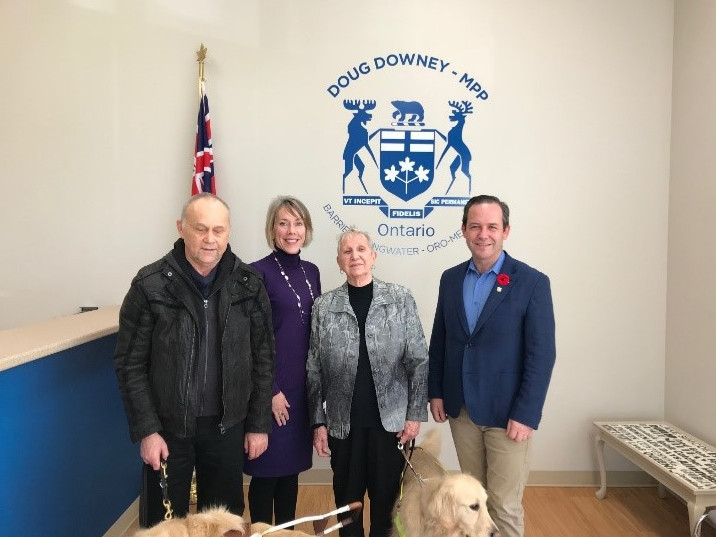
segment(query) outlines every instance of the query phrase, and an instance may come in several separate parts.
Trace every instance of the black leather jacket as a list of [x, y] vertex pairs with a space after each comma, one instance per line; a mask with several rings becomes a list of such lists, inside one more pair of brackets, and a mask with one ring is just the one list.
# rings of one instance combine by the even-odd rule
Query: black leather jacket
[[[114, 359], [118, 382], [129, 424], [131, 440], [136, 442], [153, 433], [164, 430], [181, 437], [194, 436], [197, 411], [195, 373], [200, 332], [203, 328], [202, 296], [170, 252], [163, 258], [141, 269], [133, 280], [120, 311], [118, 339]], [[220, 342], [222, 384], [220, 391], [223, 408], [221, 427], [225, 429], [245, 421], [245, 432], [271, 432], [271, 405], [275, 350], [270, 303], [260, 275], [249, 265], [245, 264], [227, 249], [229, 274], [218, 290], [218, 333]]]

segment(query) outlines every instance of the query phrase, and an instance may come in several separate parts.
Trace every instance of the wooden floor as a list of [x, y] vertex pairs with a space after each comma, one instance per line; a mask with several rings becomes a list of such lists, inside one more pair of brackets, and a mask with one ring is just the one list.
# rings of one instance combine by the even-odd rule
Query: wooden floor
[[[595, 496], [596, 487], [527, 487], [524, 494], [525, 518], [525, 537], [689, 537], [688, 516], [685, 504], [679, 499], [670, 495], [664, 499], [659, 498], [655, 487], [621, 488], [609, 488], [605, 500], [598, 500]], [[331, 486], [300, 486], [297, 513], [313, 514], [326, 512], [333, 508]], [[706, 524], [702, 530], [702, 537], [716, 537], [716, 531]], [[311, 524], [302, 524], [297, 528], [310, 534]], [[369, 528], [365, 512], [364, 527]]]
[[[689, 537], [688, 516], [685, 504], [680, 499], [670, 496], [664, 499], [659, 498], [655, 487], [623, 488], [609, 488], [605, 500], [595, 499], [596, 487], [527, 487], [524, 497], [526, 537]], [[333, 509], [332, 488], [326, 485], [300, 485], [297, 516], [325, 513]], [[702, 537], [716, 537], [716, 530], [705, 524], [702, 530]], [[295, 528], [313, 534], [310, 523], [304, 523]], [[366, 512], [364, 527], [368, 528]], [[134, 531], [129, 531], [126, 535], [131, 536]]]
[[[527, 487], [524, 497], [526, 537], [689, 537], [688, 516], [686, 505], [679, 499], [670, 495], [663, 499], [658, 497], [655, 487], [628, 488], [609, 488], [605, 500], [595, 499], [595, 488]], [[702, 529], [702, 537], [716, 537], [716, 530], [708, 526]]]

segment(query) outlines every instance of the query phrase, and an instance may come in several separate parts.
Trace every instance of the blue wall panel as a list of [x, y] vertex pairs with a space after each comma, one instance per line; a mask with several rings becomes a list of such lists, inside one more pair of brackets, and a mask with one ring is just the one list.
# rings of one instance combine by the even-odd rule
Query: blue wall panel
[[22, 536], [45, 535], [74, 537], [103, 535], [139, 494], [140, 463], [138, 446], [130, 443], [127, 425], [119, 394], [112, 361], [116, 338], [114, 334], [8, 370], [0, 372], [0, 534]]

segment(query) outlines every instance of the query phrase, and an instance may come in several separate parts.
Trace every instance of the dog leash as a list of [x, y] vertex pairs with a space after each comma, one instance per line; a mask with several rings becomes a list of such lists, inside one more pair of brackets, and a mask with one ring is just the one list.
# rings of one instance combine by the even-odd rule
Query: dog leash
[[164, 518], [165, 520], [169, 520], [173, 518], [173, 511], [171, 506], [171, 502], [168, 496], [168, 483], [167, 479], [168, 475], [167, 468], [167, 461], [161, 460], [160, 482], [159, 485], [162, 490], [163, 498], [162, 502], [166, 511]]
[[[356, 520], [361, 512], [362, 506], [362, 502], [354, 502], [342, 507], [341, 507], [322, 515], [309, 516], [298, 519], [275, 526], [271, 527], [260, 533], [254, 533], [249, 537], [259, 537], [305, 522], [314, 522], [314, 531], [317, 531], [315, 537], [322, 537], [336, 530], [346, 526]], [[334, 526], [327, 527], [328, 521], [327, 519], [334, 515], [338, 517], [338, 521]], [[341, 518], [337, 515], [350, 512], [349, 516]]]
[[406, 462], [400, 476], [400, 486], [398, 496], [396, 503], [397, 507], [393, 521], [398, 537], [407, 537], [407, 535], [399, 513], [404, 491], [404, 480], [405, 472], [408, 467], [410, 468], [421, 487], [424, 487], [424, 481], [422, 477], [415, 469], [410, 461], [411, 458], [415, 449], [415, 440], [413, 439], [410, 443], [408, 449], [409, 454], [406, 453], [405, 445], [401, 442], [398, 442], [397, 447], [400, 452], [405, 459]]
[[414, 439], [410, 442], [409, 451], [410, 455], [406, 454], [405, 446], [402, 442], [398, 442], [397, 447], [400, 452], [403, 456], [405, 458], [406, 464], [401, 475], [401, 479], [400, 498], [402, 498], [403, 480], [405, 471], [408, 466], [421, 486], [424, 486], [424, 480], [421, 475], [417, 472], [409, 460], [413, 457], [412, 456], [415, 449], [415, 441]]
[[[418, 473], [410, 461], [416, 448], [425, 451], [419, 446], [415, 447], [415, 441], [413, 438], [408, 449], [409, 454], [406, 453], [405, 444], [398, 442], [397, 447], [400, 451], [406, 462], [400, 477], [400, 487], [396, 505], [397, 509], [393, 520], [395, 528], [399, 537], [406, 537], [405, 529], [400, 516], [400, 510], [404, 489], [404, 478], [406, 469], [409, 467], [421, 487], [425, 487], [425, 480], [420, 473]], [[444, 471], [438, 460], [434, 457], [432, 457], [436, 464]]]

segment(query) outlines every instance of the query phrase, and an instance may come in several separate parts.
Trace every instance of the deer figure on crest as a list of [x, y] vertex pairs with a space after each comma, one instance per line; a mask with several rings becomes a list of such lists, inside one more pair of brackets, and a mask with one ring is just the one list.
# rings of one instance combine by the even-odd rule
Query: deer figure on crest
[[343, 177], [343, 193], [345, 193], [346, 178], [353, 171], [354, 165], [358, 172], [358, 178], [366, 194], [368, 193], [362, 179], [365, 165], [358, 154], [361, 149], [365, 147], [376, 165], [378, 166], [376, 159], [369, 145], [369, 136], [366, 127], [366, 123], [372, 119], [372, 114], [367, 113], [376, 107], [376, 100], [344, 100], [343, 103], [345, 108], [354, 112], [353, 117], [347, 126], [348, 138], [343, 154], [343, 158], [345, 167]]
[[471, 193], [471, 175], [469, 169], [471, 158], [471, 154], [467, 146], [463, 140], [463, 129], [467, 114], [473, 113], [473, 105], [468, 101], [449, 101], [449, 105], [453, 108], [448, 120], [456, 122], [454, 126], [449, 129], [447, 136], [447, 143], [437, 163], [436, 169], [449, 149], [452, 148], [457, 152], [457, 155], [450, 165], [450, 170], [452, 179], [446, 193], [447, 194], [450, 190], [456, 178], [458, 168], [468, 177], [468, 193]]

